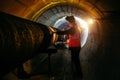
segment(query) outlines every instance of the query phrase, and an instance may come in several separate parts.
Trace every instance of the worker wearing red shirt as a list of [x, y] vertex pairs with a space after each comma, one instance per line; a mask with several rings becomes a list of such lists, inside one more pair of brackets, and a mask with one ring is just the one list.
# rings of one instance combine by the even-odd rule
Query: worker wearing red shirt
[[71, 58], [73, 63], [74, 63], [76, 70], [77, 75], [76, 73], [76, 75], [81, 77], [82, 79], [83, 75], [81, 69], [80, 61], [79, 56], [79, 55], [81, 48], [81, 31], [80, 27], [77, 26], [74, 16], [68, 16], [65, 18], [68, 22], [69, 27], [71, 28], [65, 31], [59, 31], [56, 33], [61, 34], [68, 34], [69, 35], [68, 44], [69, 49], [71, 52]]

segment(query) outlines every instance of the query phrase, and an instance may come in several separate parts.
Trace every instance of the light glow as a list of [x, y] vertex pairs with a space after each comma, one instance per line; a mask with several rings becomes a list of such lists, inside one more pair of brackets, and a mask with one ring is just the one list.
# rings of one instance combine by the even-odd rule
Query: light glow
[[78, 27], [79, 25], [81, 29], [82, 28], [81, 41], [81, 46], [82, 48], [85, 44], [87, 40], [88, 34], [88, 26], [87, 22], [86, 22], [82, 19], [78, 17], [75, 17]]
[[88, 31], [88, 24], [82, 19], [78, 17], [75, 17], [76, 21], [77, 21], [77, 25], [84, 29], [87, 29]]
[[[75, 16], [76, 22], [78, 26], [82, 29], [81, 38], [81, 46], [82, 48], [85, 44], [87, 40], [88, 34], [88, 23], [84, 20], [80, 18]], [[59, 29], [62, 30], [65, 28], [69, 28], [68, 25], [68, 23], [65, 19], [65, 17], [62, 18], [56, 21], [56, 24], [55, 22], [54, 27]]]
[[87, 22], [89, 25], [94, 23], [94, 20], [92, 19], [88, 19]]

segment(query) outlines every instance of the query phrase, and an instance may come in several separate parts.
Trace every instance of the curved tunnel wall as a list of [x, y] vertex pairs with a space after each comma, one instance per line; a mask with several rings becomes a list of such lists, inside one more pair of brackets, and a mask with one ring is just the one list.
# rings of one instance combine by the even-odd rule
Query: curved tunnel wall
[[[118, 80], [120, 79], [119, 75], [120, 71], [119, 67], [120, 63], [119, 64], [120, 56], [119, 52], [120, 53], [119, 49], [120, 41], [119, 37], [120, 37], [119, 27], [120, 25], [119, 20], [120, 22], [120, 15], [119, 17], [120, 10], [118, 5], [119, 1], [115, 1], [114, 4], [112, 0], [105, 0], [107, 1], [101, 0], [62, 0], [58, 1], [46, 0], [30, 0], [29, 3], [25, 0], [24, 1], [20, 0], [15, 1], [13, 0], [5, 0], [0, 3], [1, 4], [0, 11], [2, 11], [19, 16], [25, 18], [33, 20], [35, 20], [45, 11], [50, 7], [60, 3], [60, 4], [64, 3], [65, 4], [74, 4], [87, 10], [88, 14], [90, 13], [91, 16], [96, 19], [97, 23], [95, 24], [97, 25], [91, 26], [89, 36], [86, 44], [83, 48], [81, 52], [81, 59], [83, 62], [82, 64], [85, 78], [88, 80], [107, 80], [105, 79], [114, 80], [114, 79]], [[59, 17], [55, 17], [56, 19]]]

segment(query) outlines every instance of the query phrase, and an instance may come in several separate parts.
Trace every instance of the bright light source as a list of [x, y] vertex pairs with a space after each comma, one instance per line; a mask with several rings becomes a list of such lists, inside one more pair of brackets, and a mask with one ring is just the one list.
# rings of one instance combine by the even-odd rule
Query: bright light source
[[82, 19], [78, 17], [75, 17], [76, 20], [78, 25], [79, 26], [84, 29], [88, 29], [88, 24]]
[[87, 22], [89, 24], [93, 24], [94, 22], [94, 20], [92, 19], [88, 19]]

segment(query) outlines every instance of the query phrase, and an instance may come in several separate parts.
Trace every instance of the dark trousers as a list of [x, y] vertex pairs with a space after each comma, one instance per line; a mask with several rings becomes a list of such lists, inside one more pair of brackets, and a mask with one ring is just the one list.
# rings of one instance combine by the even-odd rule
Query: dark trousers
[[20, 65], [19, 63], [19, 66], [17, 68], [17, 74], [18, 78], [22, 79], [29, 78], [30, 77], [24, 69], [22, 62]]
[[71, 52], [71, 59], [75, 66], [76, 71], [76, 75], [82, 77], [83, 77], [82, 70], [81, 71], [81, 66], [79, 56], [81, 48], [82, 47], [70, 47], [69, 49]]

